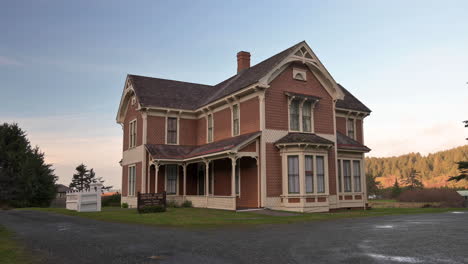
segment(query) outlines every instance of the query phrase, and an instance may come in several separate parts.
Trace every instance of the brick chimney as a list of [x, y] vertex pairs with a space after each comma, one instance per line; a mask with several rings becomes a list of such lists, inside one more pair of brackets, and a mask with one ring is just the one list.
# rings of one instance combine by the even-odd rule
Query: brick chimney
[[244, 70], [250, 68], [250, 53], [245, 51], [241, 51], [237, 53], [237, 73], [239, 73]]

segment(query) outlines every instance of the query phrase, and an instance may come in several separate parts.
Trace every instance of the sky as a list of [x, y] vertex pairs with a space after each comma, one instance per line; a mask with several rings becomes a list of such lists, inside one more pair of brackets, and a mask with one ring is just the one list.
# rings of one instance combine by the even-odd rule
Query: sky
[[251, 52], [253, 65], [303, 40], [307, 42], [337, 82], [341, 83], [373, 111], [365, 120], [365, 144], [372, 149], [370, 156], [389, 156], [415, 152], [425, 154], [466, 144], [468, 130], [463, 127], [462, 121], [468, 118], [468, 1], [273, 1], [77, 1], [17, 0], [3, 2], [0, 9], [0, 122], [15, 122], [26, 131], [32, 145], [37, 146], [45, 153], [46, 161], [53, 164], [59, 183], [69, 184], [75, 167], [81, 163], [95, 169], [96, 175], [104, 178], [108, 184], [120, 189], [121, 168], [118, 163], [122, 155], [122, 127], [114, 121], [127, 73], [214, 85], [236, 73], [236, 52], [243, 50]]

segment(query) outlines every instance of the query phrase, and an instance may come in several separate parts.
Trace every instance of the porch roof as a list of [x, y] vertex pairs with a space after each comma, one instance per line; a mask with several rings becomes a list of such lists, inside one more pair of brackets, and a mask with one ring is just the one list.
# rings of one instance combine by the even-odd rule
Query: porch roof
[[182, 160], [186, 159], [199, 157], [207, 155], [214, 155], [218, 153], [227, 151], [231, 150], [235, 152], [241, 147], [257, 138], [262, 132], [254, 132], [214, 142], [198, 146], [180, 145], [154, 144], [146, 144], [145, 146], [147, 150], [153, 159], [174, 160]]
[[307, 133], [288, 133], [288, 134], [277, 141], [274, 143], [278, 144], [283, 144], [304, 143], [308, 143], [322, 145], [334, 145], [334, 142], [331, 141], [319, 136], [315, 134]]
[[344, 150], [362, 152], [368, 152], [372, 149], [370, 149], [366, 146], [347, 136], [339, 132], [337, 132], [337, 144], [338, 150]]

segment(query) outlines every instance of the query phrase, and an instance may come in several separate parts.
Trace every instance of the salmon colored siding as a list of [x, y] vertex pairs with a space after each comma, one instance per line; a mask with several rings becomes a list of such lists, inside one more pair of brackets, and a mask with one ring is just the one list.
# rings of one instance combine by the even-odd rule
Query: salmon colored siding
[[363, 128], [362, 124], [363, 124], [362, 120], [360, 120], [356, 119], [356, 138], [359, 143], [364, 144], [363, 137]]
[[253, 142], [241, 149], [238, 151], [245, 152], [256, 152], [256, 141]]
[[138, 162], [138, 163], [126, 165], [122, 166], [122, 195], [127, 197], [128, 193], [128, 170], [129, 166], [135, 165], [136, 167], [136, 185], [135, 196], [137, 192], [142, 192], [141, 185], [142, 187], [142, 181], [141, 177], [142, 169], [142, 162]]
[[197, 120], [191, 119], [182, 119], [182, 117], [179, 121], [179, 127], [180, 125], [179, 132], [179, 144], [182, 145], [197, 145]]
[[259, 131], [260, 129], [260, 118], [259, 97], [253, 98], [240, 103], [240, 134], [244, 134]]
[[214, 122], [214, 141], [216, 141], [228, 138], [232, 136], [231, 125], [231, 112], [230, 108], [226, 108], [213, 114]]
[[282, 167], [281, 163], [282, 163], [280, 154], [279, 150], [275, 147], [273, 143], [266, 143], [266, 172], [267, 188], [266, 193], [268, 197], [278, 196], [282, 194]]
[[207, 122], [206, 118], [200, 118], [202, 119], [198, 119], [196, 123], [197, 125], [197, 145], [199, 145], [206, 144], [207, 142]]
[[127, 109], [123, 124], [124, 124], [123, 135], [123, 151], [128, 150], [129, 146], [129, 123], [134, 120], [137, 119], [137, 137], [136, 146], [140, 146], [142, 144], [143, 126], [143, 121], [142, 116], [140, 112], [136, 110], [138, 103], [133, 104], [132, 106], [130, 102], [127, 107]]
[[319, 97], [321, 98], [313, 110], [313, 117], [315, 133], [334, 134], [333, 106], [333, 102], [332, 98], [316, 78], [311, 71], [307, 70], [307, 81], [301, 81], [293, 79], [293, 67], [298, 68], [302, 66], [294, 65], [295, 66], [290, 66], [285, 70], [270, 83], [270, 87], [266, 91], [265, 103], [266, 115], [265, 120], [267, 129], [288, 130], [289, 126], [288, 125], [288, 100], [286, 95], [284, 94], [286, 91]]
[[231, 160], [227, 159], [223, 159], [219, 160], [216, 160], [211, 163], [214, 169], [214, 195], [230, 196], [231, 194], [231, 173], [232, 175], [231, 167]]
[[346, 118], [342, 117], [336, 117], [336, 123], [337, 131], [345, 135], [347, 135], [346, 126]]
[[248, 208], [258, 207], [258, 175], [257, 171], [256, 160], [251, 158], [243, 158], [238, 161], [240, 163], [240, 195], [237, 199], [237, 207], [241, 207]]
[[165, 144], [165, 124], [166, 122], [165, 117], [157, 116], [147, 116], [147, 140], [148, 144]]

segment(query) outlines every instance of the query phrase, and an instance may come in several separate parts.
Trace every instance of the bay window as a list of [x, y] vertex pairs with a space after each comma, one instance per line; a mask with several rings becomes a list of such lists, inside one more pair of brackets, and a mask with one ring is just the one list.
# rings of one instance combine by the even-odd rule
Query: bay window
[[320, 193], [324, 193], [325, 191], [325, 178], [324, 157], [322, 156], [316, 156], [316, 165], [317, 183], [317, 192]]
[[305, 158], [305, 173], [306, 189], [306, 193], [313, 193], [314, 191], [313, 172], [313, 156], [309, 155], [306, 155]]
[[342, 165], [341, 160], [338, 160], [338, 186], [339, 192], [342, 192]]
[[288, 193], [299, 193], [299, 157], [297, 156], [288, 156]]
[[343, 160], [343, 167], [344, 185], [344, 192], [351, 192], [351, 164], [350, 160]]
[[361, 174], [360, 161], [356, 160], [353, 161], [353, 166], [354, 188], [354, 192], [361, 192]]

